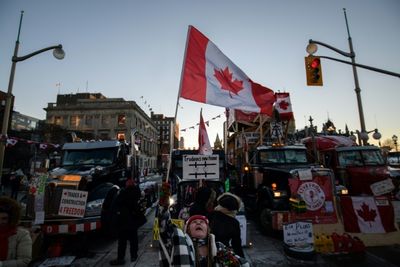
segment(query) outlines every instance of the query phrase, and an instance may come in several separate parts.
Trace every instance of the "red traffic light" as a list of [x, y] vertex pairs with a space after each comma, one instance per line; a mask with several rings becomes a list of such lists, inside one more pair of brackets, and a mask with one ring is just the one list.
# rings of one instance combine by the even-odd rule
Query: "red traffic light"
[[320, 65], [320, 59], [318, 58], [314, 58], [311, 63], [310, 65], [312, 69], [313, 68], [314, 69], [319, 67]]
[[322, 67], [321, 62], [319, 57], [313, 56], [312, 56], [305, 57], [306, 76], [307, 80], [307, 85], [312, 86], [321, 86], [323, 85], [322, 76]]

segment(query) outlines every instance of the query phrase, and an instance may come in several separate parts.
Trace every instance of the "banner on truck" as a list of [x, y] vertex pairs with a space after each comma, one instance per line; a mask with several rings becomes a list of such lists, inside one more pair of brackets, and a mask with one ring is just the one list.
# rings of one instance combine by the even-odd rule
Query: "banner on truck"
[[68, 189], [63, 189], [60, 204], [58, 215], [68, 216], [75, 217], [84, 217], [85, 213], [87, 199], [88, 193], [87, 191], [74, 190]]
[[292, 196], [297, 196], [304, 200], [306, 207], [306, 211], [301, 213], [293, 212], [292, 211], [291, 218], [298, 220], [312, 220], [313, 223], [318, 224], [326, 224], [337, 223], [337, 217], [334, 202], [334, 190], [331, 176], [317, 175], [310, 180], [294, 179], [289, 179], [289, 184]]

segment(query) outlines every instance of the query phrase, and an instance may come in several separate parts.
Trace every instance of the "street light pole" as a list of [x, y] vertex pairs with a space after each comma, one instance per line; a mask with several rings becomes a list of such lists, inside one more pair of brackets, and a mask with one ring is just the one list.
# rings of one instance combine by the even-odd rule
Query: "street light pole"
[[[364, 117], [363, 108], [361, 97], [361, 89], [360, 89], [357, 71], [356, 65], [352, 65], [353, 72], [355, 85], [355, 90], [357, 98], [359, 117], [360, 119], [361, 133], [365, 133], [366, 131], [365, 121]], [[351, 38], [347, 19], [346, 10], [347, 9], [343, 8], [348, 36], [349, 47], [351, 56], [351, 61], [353, 64], [357, 63], [355, 61], [355, 53], [353, 49], [352, 38]], [[363, 146], [364, 145], [366, 145], [367, 140], [362, 139]]]
[[[345, 18], [347, 32], [348, 34], [348, 38], [350, 53], [338, 49], [334, 47], [324, 43], [310, 39], [307, 48], [307, 52], [311, 55], [317, 51], [317, 47], [316, 44], [319, 44], [332, 50], [346, 57], [351, 58], [351, 63], [353, 70], [354, 81], [355, 85], [355, 89], [357, 100], [361, 131], [362, 136], [365, 136], [366, 129], [363, 109], [361, 97], [361, 90], [359, 84], [358, 76], [355, 59], [355, 53], [353, 47], [352, 40], [349, 29], [346, 12], [346, 8], [343, 9]], [[361, 139], [359, 143], [366, 146], [367, 140]]]
[[53, 55], [58, 59], [63, 59], [65, 55], [61, 44], [54, 46], [52, 46], [38, 50], [25, 56], [18, 57], [19, 43], [20, 32], [22, 23], [23, 15], [24, 11], [21, 11], [21, 13], [18, 31], [17, 38], [15, 45], [14, 53], [12, 58], [12, 62], [9, 81], [8, 89], [6, 97], [6, 101], [4, 110], [2, 127], [1, 132], [1, 136], [3, 141], [0, 142], [0, 190], [3, 190], [2, 185], [3, 169], [5, 150], [5, 143], [7, 139], [8, 128], [9, 124], [9, 119], [11, 111], [12, 97], [12, 91], [15, 73], [16, 63], [25, 60], [49, 50], [53, 50]]

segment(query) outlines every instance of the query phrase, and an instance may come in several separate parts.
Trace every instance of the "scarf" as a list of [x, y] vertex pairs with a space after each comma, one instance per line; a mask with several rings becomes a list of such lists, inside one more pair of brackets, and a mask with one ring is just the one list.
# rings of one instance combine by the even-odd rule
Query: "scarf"
[[7, 259], [8, 255], [8, 241], [9, 237], [16, 234], [17, 230], [18, 229], [14, 226], [10, 226], [6, 225], [8, 226], [0, 226], [0, 261], [3, 261]]

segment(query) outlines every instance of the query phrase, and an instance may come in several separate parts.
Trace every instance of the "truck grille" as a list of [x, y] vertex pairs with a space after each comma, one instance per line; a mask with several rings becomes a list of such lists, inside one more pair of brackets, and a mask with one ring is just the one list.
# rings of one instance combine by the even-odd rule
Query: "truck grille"
[[[61, 199], [63, 189], [76, 189], [76, 185], [64, 185], [62, 186], [46, 186], [44, 196], [43, 204], [43, 209], [45, 213], [46, 218], [58, 217], [58, 211]], [[28, 195], [27, 204], [27, 216], [34, 218], [35, 216], [35, 206], [40, 208], [41, 204], [39, 203], [34, 204], [36, 199], [39, 200], [37, 196], [32, 195]]]

